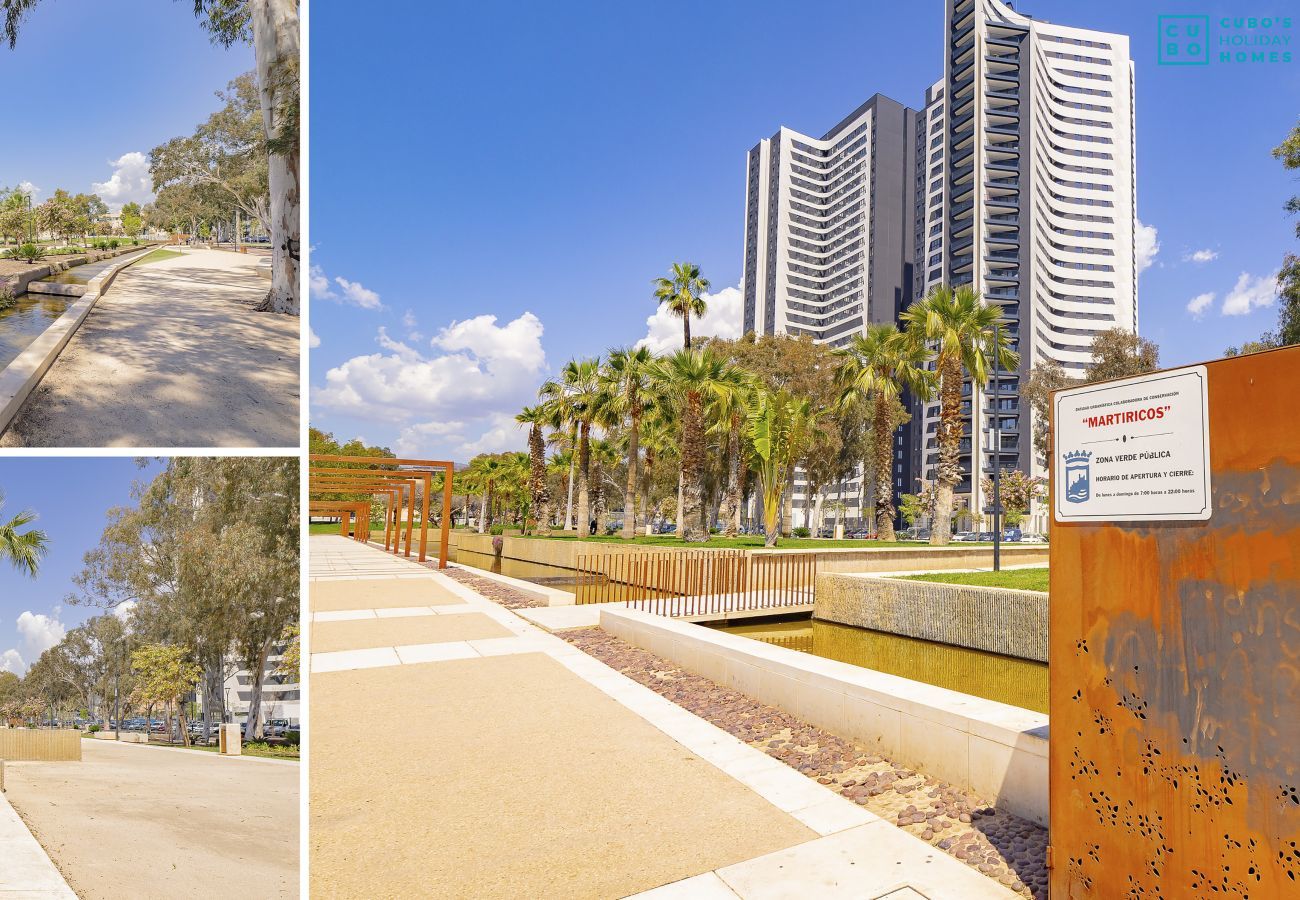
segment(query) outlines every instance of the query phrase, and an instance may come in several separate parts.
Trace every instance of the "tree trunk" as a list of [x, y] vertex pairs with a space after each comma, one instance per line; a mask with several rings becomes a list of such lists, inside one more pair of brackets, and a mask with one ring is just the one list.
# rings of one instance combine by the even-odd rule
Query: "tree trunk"
[[550, 493], [546, 478], [545, 461], [545, 447], [540, 424], [534, 423], [531, 428], [529, 440], [531, 460], [531, 497], [533, 504], [533, 512], [538, 533], [546, 534], [549, 530], [550, 508]]
[[683, 316], [684, 336], [684, 348], [689, 351], [691, 347], [690, 318], [690, 313], [686, 312]]
[[705, 542], [708, 538], [708, 530], [700, 528], [702, 500], [701, 478], [704, 446], [704, 439], [702, 397], [698, 392], [688, 392], [683, 427], [681, 491], [682, 499], [679, 510], [679, 519], [682, 523], [678, 533], [685, 542]]
[[252, 674], [248, 715], [246, 722], [243, 740], [247, 742], [255, 740], [262, 736], [262, 725], [260, 719], [260, 714], [266, 665], [274, 640], [269, 638], [262, 643]]
[[941, 378], [940, 399], [940, 420], [936, 435], [939, 453], [939, 460], [936, 472], [936, 501], [930, 541], [931, 545], [947, 545], [951, 538], [951, 523], [955, 488], [960, 482], [961, 473], [959, 459], [962, 427], [961, 404], [962, 371], [960, 358], [954, 354], [940, 361], [939, 369]]
[[723, 534], [728, 537], [735, 537], [739, 533], [741, 510], [742, 471], [740, 435], [740, 415], [734, 412], [731, 417], [728, 439], [728, 458], [729, 466], [725, 523]]
[[580, 539], [588, 536], [590, 521], [590, 423], [582, 422], [580, 428], [578, 455], [578, 469], [577, 532]]
[[892, 485], [892, 433], [890, 429], [890, 398], [882, 391], [877, 391], [872, 425], [872, 467], [874, 477], [876, 518], [878, 541], [895, 542], [894, 520], [895, 514]]
[[298, 278], [300, 243], [298, 141], [296, 135], [289, 141], [281, 133], [287, 125], [285, 117], [298, 89], [299, 25], [296, 0], [249, 0], [249, 14], [254, 43], [258, 88], [265, 137], [277, 147], [268, 157], [268, 177], [272, 244], [271, 289], [259, 309], [295, 315], [299, 313]]
[[201, 735], [205, 746], [211, 742], [211, 726], [215, 711], [221, 708], [221, 697], [224, 679], [224, 662], [219, 652], [205, 652], [202, 704], [203, 720]]
[[563, 530], [568, 531], [575, 529], [573, 514], [575, 485], [575, 478], [577, 462], [577, 449], [576, 444], [577, 430], [575, 426], [573, 433], [574, 439], [571, 443], [570, 453], [571, 457], [567, 489], [567, 497]]
[[628, 462], [627, 485], [625, 495], [623, 523], [621, 533], [623, 539], [630, 540], [635, 538], [636, 532], [637, 489], [639, 482], [639, 414], [635, 407], [632, 413], [628, 438]]
[[652, 448], [648, 447], [645, 453], [645, 464], [640, 486], [641, 494], [640, 508], [645, 519], [645, 534], [650, 535], [653, 529], [653, 513], [649, 500], [651, 482], [655, 455]]
[[684, 537], [684, 516], [685, 500], [684, 493], [685, 477], [684, 472], [679, 472], [675, 523], [676, 525], [676, 536], [680, 538]]
[[791, 467], [790, 474], [784, 491], [780, 517], [780, 533], [789, 538], [793, 523], [793, 502], [795, 475], [795, 468]]
[[[479, 534], [485, 533], [487, 516], [488, 493], [486, 487], [481, 495], [480, 507], [477, 528]], [[400, 509], [398, 512], [398, 525], [400, 531]]]

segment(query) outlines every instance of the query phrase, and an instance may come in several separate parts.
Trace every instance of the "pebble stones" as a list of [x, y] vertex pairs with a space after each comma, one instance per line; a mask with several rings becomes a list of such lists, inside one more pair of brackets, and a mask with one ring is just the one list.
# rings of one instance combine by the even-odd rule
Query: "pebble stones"
[[1028, 899], [1047, 900], [1047, 873], [1045, 867], [1046, 829], [985, 804], [949, 784], [931, 778], [709, 680], [610, 635], [597, 627], [558, 632], [559, 636], [618, 671], [856, 803], [889, 820]]

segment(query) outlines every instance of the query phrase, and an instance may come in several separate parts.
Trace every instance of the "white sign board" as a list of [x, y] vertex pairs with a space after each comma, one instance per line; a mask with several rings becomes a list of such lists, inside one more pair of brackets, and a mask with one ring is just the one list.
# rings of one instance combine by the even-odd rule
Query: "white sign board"
[[1211, 492], [1206, 369], [1203, 365], [1057, 392], [1054, 398], [1053, 465], [1055, 469], [1054, 514], [1057, 522], [1159, 521], [1204, 520], [1211, 516]]

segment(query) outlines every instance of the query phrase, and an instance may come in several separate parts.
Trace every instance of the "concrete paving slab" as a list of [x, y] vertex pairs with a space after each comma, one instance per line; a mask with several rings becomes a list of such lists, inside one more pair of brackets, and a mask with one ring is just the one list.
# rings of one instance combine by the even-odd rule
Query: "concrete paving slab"
[[[318, 675], [313, 686], [312, 871], [316, 896], [619, 897], [678, 880], [812, 838], [815, 834], [542, 653], [504, 656]], [[391, 724], [381, 731], [347, 727], [363, 707], [367, 715]]]
[[309, 598], [311, 612], [363, 610], [464, 605], [464, 600], [433, 578], [404, 580], [384, 578], [371, 580], [313, 582]]
[[451, 616], [433, 616], [409, 618], [380, 618], [341, 622], [315, 622], [311, 631], [312, 653], [434, 643], [452, 641], [465, 641], [511, 637], [510, 632], [480, 613]]

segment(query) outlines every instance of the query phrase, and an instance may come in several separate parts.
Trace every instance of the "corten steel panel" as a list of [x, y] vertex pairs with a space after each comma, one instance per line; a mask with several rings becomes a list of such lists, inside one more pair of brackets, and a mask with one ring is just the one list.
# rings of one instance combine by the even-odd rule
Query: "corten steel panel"
[[1300, 347], [1208, 363], [1208, 394], [1213, 515], [1205, 522], [1052, 525], [1050, 624], [1050, 814], [1053, 898], [1300, 898], [1300, 403]]

